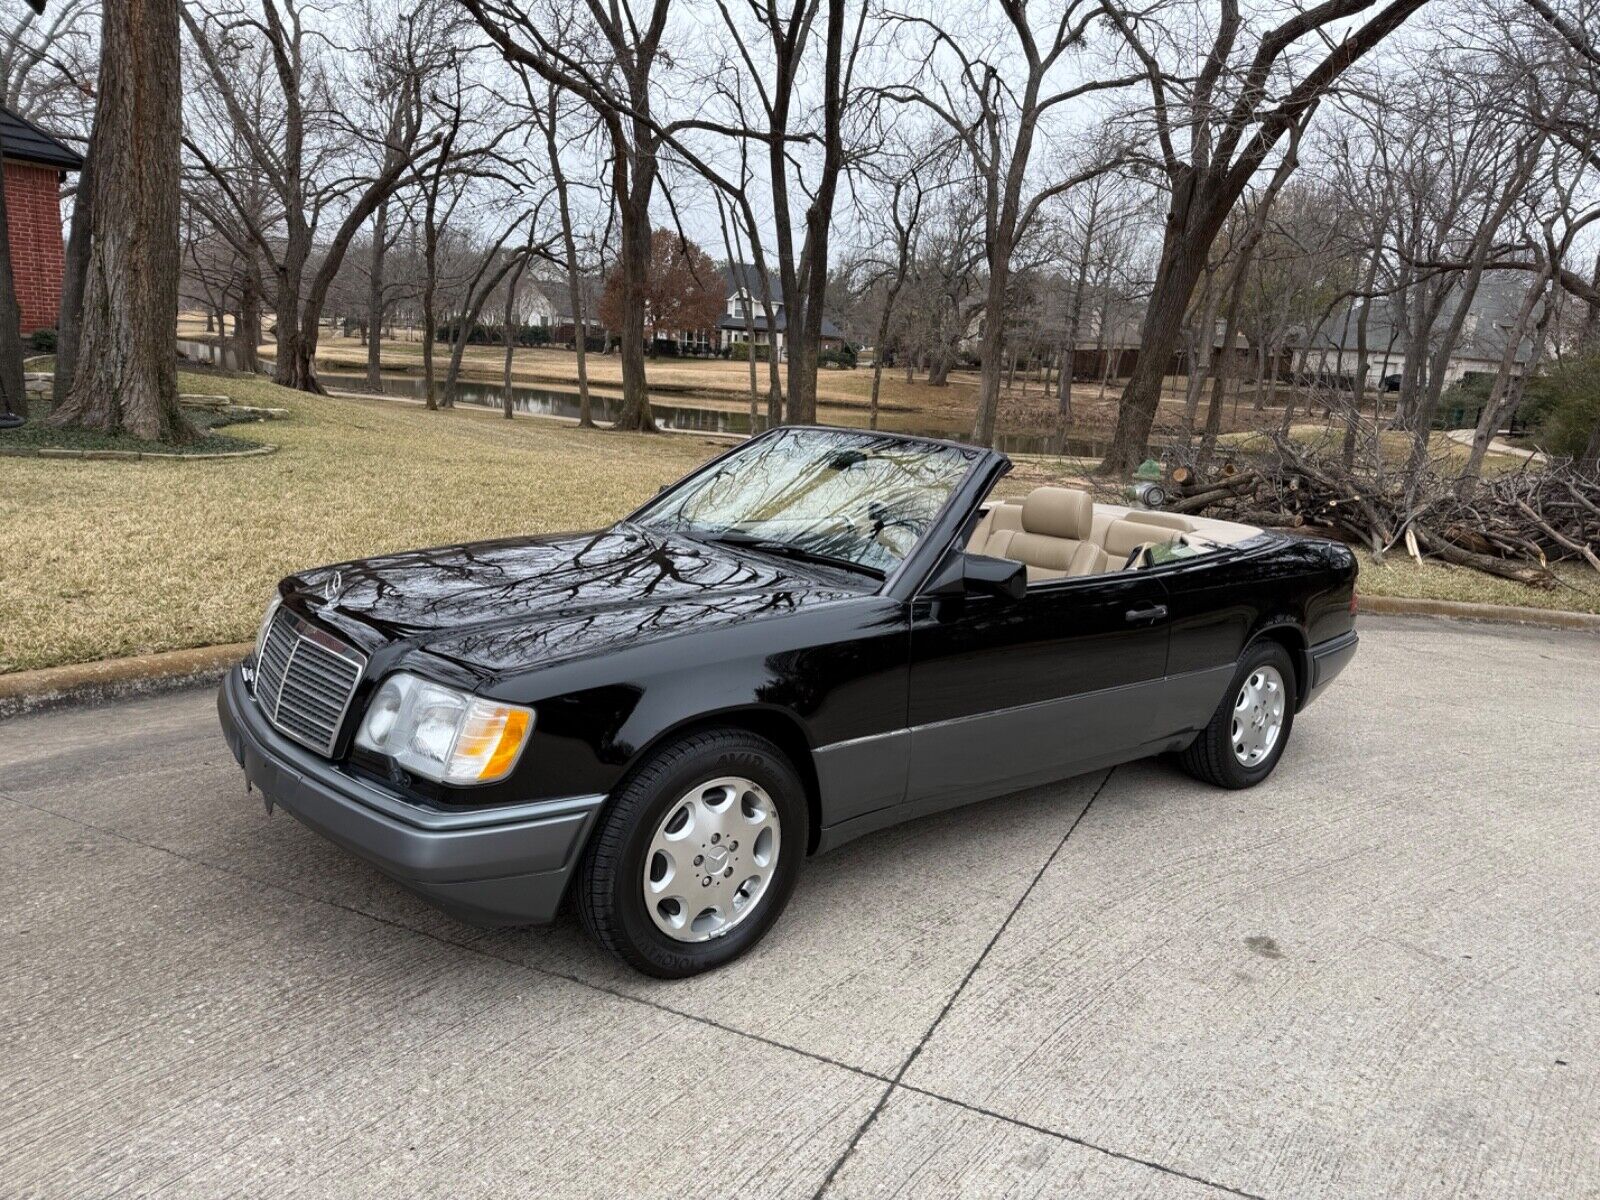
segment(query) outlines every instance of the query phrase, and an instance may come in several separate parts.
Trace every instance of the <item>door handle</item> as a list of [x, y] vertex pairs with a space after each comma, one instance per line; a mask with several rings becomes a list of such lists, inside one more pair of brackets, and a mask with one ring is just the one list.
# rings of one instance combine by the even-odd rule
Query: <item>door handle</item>
[[1164, 605], [1157, 604], [1132, 609], [1125, 611], [1125, 620], [1130, 623], [1139, 623], [1160, 621], [1168, 616], [1168, 608]]

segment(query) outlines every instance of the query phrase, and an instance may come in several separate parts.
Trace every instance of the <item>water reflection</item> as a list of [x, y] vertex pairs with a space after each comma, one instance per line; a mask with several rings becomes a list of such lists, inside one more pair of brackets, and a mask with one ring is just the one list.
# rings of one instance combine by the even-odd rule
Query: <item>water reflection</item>
[[[769, 425], [763, 413], [753, 420], [747, 409], [719, 408], [653, 397], [650, 404], [657, 423], [664, 429], [749, 436], [764, 431]], [[1058, 449], [1055, 437], [1048, 435], [999, 432], [994, 447], [1006, 453], [1102, 456], [1107, 448], [1104, 441], [1078, 437], [1069, 438], [1063, 451]], [[515, 382], [512, 387], [514, 412], [577, 419], [579, 397], [574, 393]], [[457, 384], [456, 403], [498, 408], [503, 404], [501, 384], [464, 379]], [[946, 425], [897, 422], [892, 432], [965, 441], [968, 431]], [[385, 375], [384, 388], [388, 394], [419, 398], [425, 395], [425, 380], [409, 375]], [[621, 405], [621, 398], [590, 393], [595, 420], [611, 422]], [[365, 376], [321, 372], [324, 383], [338, 390], [364, 390]], [[828, 412], [828, 423], [865, 427], [867, 414], [853, 410]]]
[[[658, 425], [669, 430], [747, 436], [764, 431], [769, 425], [763, 413], [753, 417], [742, 407], [717, 407], [651, 396], [651, 407]], [[1063, 447], [1049, 434], [998, 432], [994, 447], [1008, 454], [1063, 454], [1085, 457], [1102, 457], [1108, 443], [1095, 438], [1069, 437]], [[513, 409], [520, 414], [578, 418], [577, 393], [519, 383], [513, 383]], [[497, 383], [463, 379], [456, 384], [456, 403], [499, 409], [502, 404], [502, 387]], [[179, 353], [190, 359], [236, 369], [232, 347], [179, 338]], [[892, 432], [965, 441], [969, 430], [939, 423], [895, 420]], [[416, 375], [384, 374], [384, 392], [393, 395], [421, 399], [426, 393], [425, 381]], [[365, 374], [320, 371], [320, 379], [333, 390], [367, 391]], [[621, 398], [591, 392], [594, 419], [603, 422], [613, 421], [621, 405]], [[829, 410], [827, 423], [865, 427], [867, 413], [859, 410]], [[262, 358], [263, 370], [270, 370], [271, 358]]]

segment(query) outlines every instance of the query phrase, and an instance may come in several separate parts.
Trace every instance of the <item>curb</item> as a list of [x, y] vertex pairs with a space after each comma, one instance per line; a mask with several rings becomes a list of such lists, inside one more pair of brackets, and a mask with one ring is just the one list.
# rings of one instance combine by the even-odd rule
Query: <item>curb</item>
[[215, 683], [251, 650], [253, 643], [239, 643], [174, 651], [0, 675], [0, 720], [58, 708], [86, 706]]
[[1600, 633], [1600, 615], [1530, 607], [1497, 605], [1401, 597], [1376, 596], [1361, 594], [1358, 601], [1359, 613], [1381, 615], [1426, 616], [1479, 622], [1522, 625], [1583, 632]]

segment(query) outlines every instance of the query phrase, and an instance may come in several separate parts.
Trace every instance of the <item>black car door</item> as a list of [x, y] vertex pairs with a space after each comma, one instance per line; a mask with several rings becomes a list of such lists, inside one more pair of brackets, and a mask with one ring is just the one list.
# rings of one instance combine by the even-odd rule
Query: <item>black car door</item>
[[907, 803], [931, 808], [1026, 787], [1132, 757], [1162, 732], [1162, 690], [1170, 631], [1166, 588], [1157, 573], [1118, 571], [1100, 575], [1056, 579], [1032, 584], [1020, 601], [991, 595], [917, 596], [911, 601], [911, 653], [908, 703], [911, 736]]

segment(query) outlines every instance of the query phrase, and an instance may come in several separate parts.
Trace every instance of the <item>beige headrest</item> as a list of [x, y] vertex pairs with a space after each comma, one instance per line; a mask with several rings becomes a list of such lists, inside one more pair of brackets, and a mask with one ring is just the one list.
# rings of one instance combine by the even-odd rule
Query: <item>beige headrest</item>
[[1024, 501], [1022, 508], [1022, 528], [1031, 534], [1076, 540], [1085, 540], [1091, 537], [1093, 521], [1093, 502], [1088, 493], [1074, 489], [1045, 486], [1032, 490]]
[[1180, 536], [1180, 530], [1129, 520], [1115, 520], [1107, 527], [1104, 537], [1104, 547], [1108, 555], [1119, 562], [1125, 559], [1136, 547], [1146, 543], [1170, 543]]

